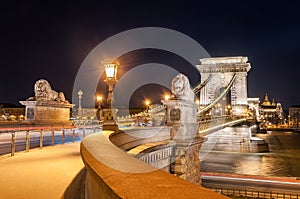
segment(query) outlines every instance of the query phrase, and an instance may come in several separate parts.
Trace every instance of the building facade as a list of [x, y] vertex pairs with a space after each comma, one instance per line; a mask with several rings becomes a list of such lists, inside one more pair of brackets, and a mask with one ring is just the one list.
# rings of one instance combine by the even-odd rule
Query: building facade
[[268, 96], [266, 93], [264, 100], [260, 105], [260, 119], [264, 124], [268, 126], [273, 125], [282, 124], [284, 120], [283, 115], [283, 111], [281, 103], [275, 103], [275, 102], [274, 98], [271, 103]]
[[300, 126], [300, 105], [297, 105], [290, 107], [289, 110], [288, 122], [289, 126], [299, 128]]
[[7, 121], [14, 120], [24, 120], [25, 111], [25, 107], [4, 107], [0, 105], [0, 120], [9, 120]]

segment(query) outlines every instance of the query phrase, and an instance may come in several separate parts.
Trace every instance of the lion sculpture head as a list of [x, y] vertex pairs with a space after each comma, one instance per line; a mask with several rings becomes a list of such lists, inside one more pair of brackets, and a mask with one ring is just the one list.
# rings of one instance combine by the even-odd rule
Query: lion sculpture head
[[62, 102], [66, 102], [66, 100], [63, 93], [61, 92], [57, 92], [51, 89], [51, 87], [47, 80], [41, 79], [37, 81], [34, 86], [35, 98], [35, 100], [40, 101], [51, 101]]
[[172, 92], [176, 97], [178, 99], [190, 101], [194, 101], [195, 97], [193, 90], [192, 90], [188, 79], [187, 76], [184, 75], [180, 73], [173, 78], [172, 83]]

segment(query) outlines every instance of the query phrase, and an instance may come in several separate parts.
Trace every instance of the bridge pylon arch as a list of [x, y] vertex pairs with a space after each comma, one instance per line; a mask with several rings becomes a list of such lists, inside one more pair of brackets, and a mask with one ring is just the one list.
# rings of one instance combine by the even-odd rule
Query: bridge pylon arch
[[222, 88], [226, 88], [227, 85], [230, 85], [230, 81], [232, 81], [234, 76], [236, 76], [232, 85], [230, 89], [224, 97], [227, 97], [225, 107], [223, 103], [218, 112], [218, 106], [221, 106], [221, 102], [224, 103], [224, 100], [221, 99], [209, 112], [212, 116], [229, 114], [233, 116], [243, 116], [247, 115], [248, 110], [247, 95], [247, 74], [251, 68], [250, 64], [247, 57], [238, 56], [236, 57], [228, 57], [206, 58], [200, 59], [201, 64], [197, 66], [201, 76], [201, 81], [204, 81], [209, 78], [211, 79], [206, 84], [200, 91], [200, 110], [215, 102], [215, 100], [219, 97], [215, 94], [219, 93]]

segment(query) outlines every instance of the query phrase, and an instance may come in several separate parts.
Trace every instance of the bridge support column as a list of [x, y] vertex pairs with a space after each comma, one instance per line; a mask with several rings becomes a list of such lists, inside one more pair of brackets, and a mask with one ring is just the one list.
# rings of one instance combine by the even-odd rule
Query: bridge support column
[[198, 136], [197, 109], [197, 105], [194, 101], [190, 101], [174, 99], [175, 100], [163, 100], [163, 104], [167, 107], [167, 125], [172, 127], [171, 130], [171, 138], [175, 143], [172, 160], [171, 169], [171, 173], [177, 176], [193, 183], [199, 184], [201, 183], [200, 174], [200, 149], [204, 139]]

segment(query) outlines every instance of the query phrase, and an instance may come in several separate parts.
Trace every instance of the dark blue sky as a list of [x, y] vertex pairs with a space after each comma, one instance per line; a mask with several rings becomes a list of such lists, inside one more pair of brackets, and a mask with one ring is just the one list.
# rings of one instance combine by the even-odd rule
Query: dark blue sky
[[11, 103], [18, 104], [19, 100], [25, 99], [33, 95], [33, 86], [36, 80], [46, 77], [54, 89], [63, 91], [68, 99], [71, 99], [72, 88], [77, 71], [83, 60], [92, 49], [106, 38], [125, 30], [141, 27], [152, 26], [174, 29], [191, 37], [203, 46], [211, 56], [248, 56], [252, 68], [248, 76], [248, 96], [263, 98], [266, 92], [272, 98], [282, 103], [286, 107], [296, 104], [300, 104], [300, 71], [299, 67], [300, 49], [300, 15], [299, 8], [300, 4], [295, 1], [282, 1], [277, 3], [261, 1], [207, 1], [203, 2], [197, 1], [156, 1], [126, 1], [122, 2], [112, 1], [85, 2], [75, 3], [71, 1], [67, 2], [47, 3], [39, 1], [16, 2], [9, 1], [0, 5], [0, 34], [1, 54], [0, 103]]

